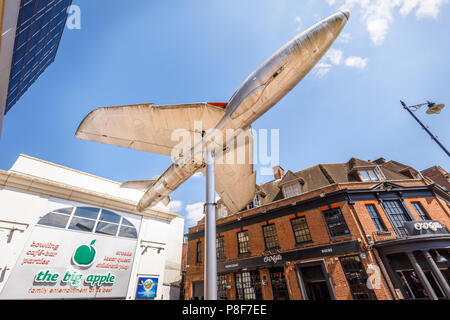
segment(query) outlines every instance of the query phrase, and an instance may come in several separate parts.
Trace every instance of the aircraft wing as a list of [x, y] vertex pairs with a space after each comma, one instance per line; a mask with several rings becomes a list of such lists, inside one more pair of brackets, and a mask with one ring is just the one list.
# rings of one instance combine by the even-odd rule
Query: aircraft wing
[[206, 103], [156, 106], [152, 103], [148, 104], [110, 107], [103, 107], [95, 110], [86, 116], [79, 126], [75, 135], [76, 138], [108, 144], [149, 152], [166, 155], [170, 155], [174, 147], [180, 144], [180, 135], [173, 142], [172, 135], [176, 129], [185, 129], [190, 135], [193, 144], [194, 121], [202, 121], [201, 127], [203, 131], [213, 128], [225, 114], [226, 103]]
[[216, 157], [215, 172], [215, 189], [221, 198], [231, 214], [237, 213], [248, 205], [254, 198], [256, 190], [256, 172], [253, 171], [253, 140], [251, 128], [248, 128], [234, 139], [234, 148], [231, 147], [221, 156]]

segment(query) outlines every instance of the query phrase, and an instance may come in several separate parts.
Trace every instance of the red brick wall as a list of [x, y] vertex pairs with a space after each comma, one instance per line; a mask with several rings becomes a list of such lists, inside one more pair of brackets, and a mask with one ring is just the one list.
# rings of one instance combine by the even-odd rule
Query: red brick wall
[[[346, 202], [335, 203], [330, 206], [321, 207], [298, 213], [300, 217], [305, 216], [312, 238], [312, 242], [296, 245], [291, 223], [291, 219], [295, 217], [297, 212], [268, 221], [275, 224], [280, 248], [282, 252], [295, 249], [322, 245], [344, 241], [359, 239], [363, 250], [367, 258], [362, 260], [366, 270], [369, 264], [380, 267], [374, 253], [368, 249], [368, 244], [364, 235], [373, 235], [377, 230], [364, 205], [373, 204], [385, 226], [395, 237], [395, 232], [392, 227], [389, 220], [378, 200], [356, 201], [353, 208]], [[238, 259], [259, 256], [265, 251], [265, 247], [262, 228], [267, 222], [263, 222], [243, 227], [244, 230], [248, 230], [250, 246], [250, 254], [238, 256], [237, 234], [241, 229], [235, 229], [221, 233], [224, 237], [226, 258], [219, 262], [232, 261]], [[443, 201], [435, 196], [430, 198], [405, 199], [405, 204], [416, 219], [420, 219], [410, 202], [419, 201], [432, 219], [440, 221], [450, 229], [450, 207]], [[202, 240], [202, 263], [204, 259], [204, 244], [202, 239], [189, 241], [188, 247], [187, 262], [189, 266], [186, 273], [186, 299], [192, 295], [192, 281], [203, 280], [203, 264], [196, 264], [196, 243]], [[328, 229], [322, 212], [331, 208], [339, 207], [344, 217], [351, 234], [345, 237], [330, 240]], [[352, 299], [351, 294], [340, 263], [335, 257], [326, 257], [325, 261], [332, 280], [337, 299]], [[272, 203], [265, 207], [267, 211], [298, 201], [317, 196], [322, 193], [327, 193], [345, 188], [366, 188], [374, 184], [359, 184], [340, 186], [334, 185], [296, 197]], [[285, 273], [291, 298], [296, 299], [302, 298], [293, 260], [285, 269]], [[393, 299], [389, 289], [390, 281], [381, 277], [381, 287], [375, 290], [378, 299]], [[218, 220], [218, 224], [235, 220], [239, 217], [243, 217], [255, 214], [263, 214], [260, 207]], [[268, 286], [262, 286], [264, 299], [271, 299], [272, 295], [268, 270], [260, 270], [261, 281], [266, 276], [268, 280]], [[227, 274], [227, 283], [233, 287], [227, 290], [228, 299], [235, 299], [234, 274]], [[420, 180], [398, 183], [406, 186], [417, 185], [425, 185]], [[190, 232], [201, 230], [205, 227], [203, 225], [190, 228]]]

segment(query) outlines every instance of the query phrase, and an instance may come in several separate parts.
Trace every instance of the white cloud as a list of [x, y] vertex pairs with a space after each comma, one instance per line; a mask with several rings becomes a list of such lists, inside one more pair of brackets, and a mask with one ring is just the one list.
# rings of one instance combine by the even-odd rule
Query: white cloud
[[416, 12], [416, 17], [418, 18], [431, 17], [435, 19], [436, 19], [439, 13], [440, 9], [440, 7], [444, 4], [448, 2], [447, 0], [423, 0], [418, 2], [420, 2], [420, 3], [419, 7]]
[[296, 31], [298, 32], [302, 31], [302, 21], [301, 17], [297, 16], [296, 18], [295, 16], [295, 21], [297, 25]]
[[313, 69], [313, 73], [320, 78], [324, 77], [330, 70], [332, 66], [332, 65], [327, 63], [321, 62], [320, 62], [316, 64], [316, 65]]
[[351, 38], [351, 34], [349, 33], [342, 32], [337, 39], [338, 42], [343, 43], [347, 43], [349, 42]]
[[415, 9], [415, 14], [418, 19], [429, 17], [436, 19], [442, 6], [443, 5], [449, 2], [449, 0], [365, 0], [328, 0], [328, 4], [331, 6], [338, 5], [340, 9], [346, 8], [350, 10], [359, 5], [361, 11], [363, 20], [366, 24], [367, 30], [374, 45], [381, 45], [384, 41], [388, 33], [388, 31], [394, 19], [394, 12], [398, 10], [401, 15], [407, 16]]
[[192, 178], [198, 178], [203, 176], [202, 172], [196, 172], [193, 176], [192, 174]]
[[352, 67], [362, 69], [366, 68], [367, 64], [367, 58], [363, 58], [355, 56], [349, 56], [345, 61], [345, 65], [349, 67]]
[[182, 208], [183, 206], [183, 202], [179, 200], [174, 200], [169, 203], [168, 208], [170, 212], [179, 212]]
[[385, 19], [373, 19], [375, 20], [368, 21], [367, 24], [367, 31], [369, 32], [372, 42], [376, 45], [381, 45], [383, 42], [387, 34], [387, 32], [389, 28], [389, 22]]
[[342, 50], [336, 49], [329, 49], [327, 53], [326, 52], [326, 56], [332, 64], [339, 65], [342, 59], [343, 54]]
[[186, 213], [186, 223], [187, 227], [191, 227], [195, 225], [204, 215], [204, 203], [202, 202], [197, 202], [197, 203], [186, 205], [186, 209], [185, 207]]
[[337, 49], [329, 49], [329, 50], [322, 59], [316, 65], [311, 72], [319, 78], [322, 78], [329, 73], [333, 65], [341, 65], [341, 62], [344, 61], [343, 65], [349, 67], [357, 68], [362, 69], [366, 68], [367, 64], [368, 58], [363, 58], [355, 56], [349, 56], [344, 60], [343, 50]]

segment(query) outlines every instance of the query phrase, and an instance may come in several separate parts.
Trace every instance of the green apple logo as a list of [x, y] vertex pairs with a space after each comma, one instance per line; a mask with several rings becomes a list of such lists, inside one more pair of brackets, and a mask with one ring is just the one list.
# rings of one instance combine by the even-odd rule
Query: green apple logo
[[77, 248], [74, 254], [72, 259], [73, 261], [77, 266], [84, 267], [90, 266], [92, 264], [95, 257], [96, 251], [94, 247], [93, 246], [96, 241], [97, 240], [93, 240], [88, 247], [88, 245], [82, 245]]

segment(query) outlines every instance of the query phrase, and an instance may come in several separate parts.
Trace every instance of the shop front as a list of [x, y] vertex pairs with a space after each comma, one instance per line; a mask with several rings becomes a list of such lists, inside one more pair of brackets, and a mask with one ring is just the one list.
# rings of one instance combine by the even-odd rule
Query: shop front
[[406, 237], [376, 243], [375, 247], [379, 252], [385, 266], [394, 285], [397, 296], [401, 299], [415, 300], [428, 299], [434, 300], [443, 299], [450, 299], [450, 256], [449, 252], [450, 248], [450, 235], [447, 229], [440, 224], [439, 221], [416, 221], [405, 223]]
[[[359, 257], [361, 253], [361, 248], [358, 241], [347, 241], [345, 242], [284, 252], [266, 252], [263, 256], [218, 263], [218, 296], [222, 299], [251, 300], [288, 300], [292, 299], [317, 300], [332, 300], [336, 299], [331, 277], [325, 262], [325, 258], [335, 261], [341, 260], [341, 264], [347, 267], [345, 274], [349, 283], [352, 284], [353, 278], [359, 276], [363, 281], [365, 289], [366, 299], [376, 299], [375, 295], [365, 287], [367, 275]], [[296, 283], [289, 283], [288, 273], [290, 269], [295, 273]], [[355, 293], [354, 299], [365, 298], [358, 295], [358, 287], [356, 283], [352, 289]], [[296, 295], [289, 287], [291, 285], [299, 288], [301, 296]]]

